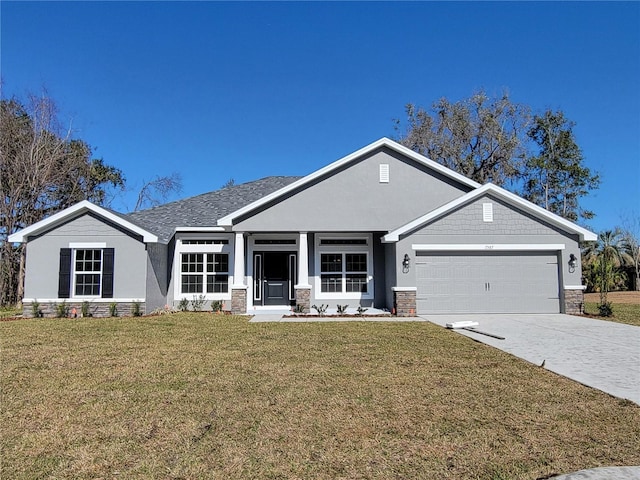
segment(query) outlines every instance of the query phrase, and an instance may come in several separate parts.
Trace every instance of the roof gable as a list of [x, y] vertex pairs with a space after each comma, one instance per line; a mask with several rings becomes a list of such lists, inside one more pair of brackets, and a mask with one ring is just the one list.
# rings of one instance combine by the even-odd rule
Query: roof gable
[[96, 205], [86, 200], [84, 200], [76, 204], [17, 232], [9, 236], [8, 242], [24, 243], [29, 236], [41, 234], [54, 228], [71, 219], [79, 216], [85, 213], [91, 212], [129, 231], [142, 237], [144, 242], [158, 242], [158, 237], [152, 233], [129, 221], [118, 214], [102, 207]]
[[520, 208], [535, 217], [545, 221], [567, 232], [578, 234], [582, 241], [593, 241], [597, 240], [597, 236], [592, 232], [569, 221], [504, 189], [493, 184], [489, 183], [470, 192], [444, 205], [389, 233], [383, 237], [383, 242], [388, 243], [397, 242], [401, 236], [416, 230], [428, 223], [440, 218], [459, 207], [465, 205], [482, 196], [489, 193], [516, 207]]
[[357, 161], [362, 157], [384, 147], [388, 148], [426, 167], [467, 187], [476, 188], [480, 186], [478, 183], [411, 150], [387, 138], [382, 138], [300, 179], [282, 188], [224, 216], [217, 221], [219, 226], [232, 226], [235, 220], [270, 203], [276, 202], [291, 193], [305, 187], [336, 171], [340, 170]]

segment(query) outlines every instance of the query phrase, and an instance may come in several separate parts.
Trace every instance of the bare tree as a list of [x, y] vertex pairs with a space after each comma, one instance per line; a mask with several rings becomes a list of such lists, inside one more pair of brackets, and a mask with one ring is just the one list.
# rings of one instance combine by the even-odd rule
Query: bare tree
[[0, 273], [0, 304], [13, 304], [22, 298], [24, 271], [24, 247], [8, 244], [7, 237], [11, 234], [83, 199], [103, 204], [108, 186], [121, 187], [125, 184], [120, 170], [104, 164], [102, 160], [91, 159], [92, 150], [85, 142], [72, 138], [72, 128], [62, 126], [55, 103], [45, 91], [40, 95], [29, 94], [24, 104], [15, 98], [0, 100], [0, 193], [2, 200], [0, 207], [0, 246], [2, 261]]
[[156, 206], [168, 200], [171, 195], [182, 191], [182, 179], [179, 173], [175, 172], [168, 176], [157, 176], [153, 179], [144, 183], [139, 192], [134, 212], [144, 208], [148, 208]]
[[[529, 109], [525, 106], [513, 103], [506, 92], [497, 98], [489, 98], [484, 91], [479, 91], [468, 99], [453, 103], [444, 98], [434, 103], [429, 111], [411, 104], [406, 106], [407, 122], [406, 132], [398, 140], [404, 145], [480, 183], [492, 182], [498, 185], [502, 185], [518, 178], [526, 155], [525, 145], [526, 131], [530, 119]], [[401, 122], [396, 120], [396, 130], [400, 130]]]

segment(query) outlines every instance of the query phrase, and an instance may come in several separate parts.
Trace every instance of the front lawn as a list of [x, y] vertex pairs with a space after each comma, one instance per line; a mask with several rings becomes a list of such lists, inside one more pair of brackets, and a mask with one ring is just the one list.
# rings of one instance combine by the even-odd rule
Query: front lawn
[[252, 479], [256, 478], [373, 479], [385, 478], [532, 479], [599, 466], [640, 464], [640, 407], [581, 385], [448, 330], [426, 323], [354, 322], [249, 324], [246, 318], [188, 313], [156, 317], [97, 319], [38, 319], [0, 323], [2, 408], [0, 478], [22, 479], [47, 478]]
[[632, 325], [640, 326], [640, 292], [636, 291], [625, 291], [623, 292], [613, 292], [609, 293], [608, 300], [612, 303], [613, 309], [613, 316], [609, 317], [602, 317], [598, 316], [599, 293], [593, 293], [585, 294], [585, 314], [605, 320]]

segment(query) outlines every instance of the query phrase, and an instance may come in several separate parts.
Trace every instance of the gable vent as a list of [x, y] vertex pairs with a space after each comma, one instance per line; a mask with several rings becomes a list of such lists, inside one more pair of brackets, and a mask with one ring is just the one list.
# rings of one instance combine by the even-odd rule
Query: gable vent
[[389, 169], [389, 164], [380, 164], [379, 167], [379, 182], [382, 183], [389, 183], [390, 176]]
[[493, 222], [493, 204], [491, 203], [484, 203], [482, 204], [483, 208], [483, 221], [486, 222]]

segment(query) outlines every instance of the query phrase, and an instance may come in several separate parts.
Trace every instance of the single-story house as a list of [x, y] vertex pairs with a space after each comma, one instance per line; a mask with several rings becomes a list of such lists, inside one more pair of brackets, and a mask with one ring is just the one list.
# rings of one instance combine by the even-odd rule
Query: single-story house
[[12, 242], [26, 242], [25, 316], [32, 313], [31, 303], [38, 301], [47, 314], [53, 314], [54, 305], [63, 302], [79, 311], [82, 302], [89, 302], [94, 316], [107, 315], [109, 304], [116, 304], [119, 312], [128, 312], [135, 301], [147, 312], [186, 300], [222, 301], [226, 309], [238, 313], [252, 313], [261, 309], [301, 307], [307, 312], [313, 304], [361, 306], [387, 309], [401, 315], [453, 313], [515, 313], [580, 312], [583, 300], [579, 241], [594, 241], [597, 235], [493, 184], [481, 185], [388, 139], [383, 138], [304, 177], [269, 177], [124, 215], [84, 201], [21, 230], [8, 238]]

